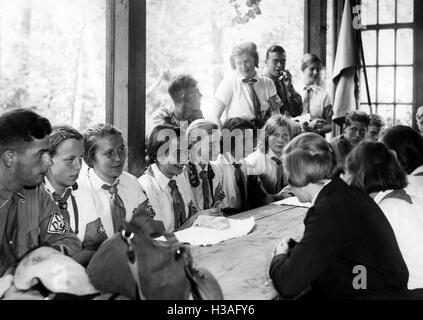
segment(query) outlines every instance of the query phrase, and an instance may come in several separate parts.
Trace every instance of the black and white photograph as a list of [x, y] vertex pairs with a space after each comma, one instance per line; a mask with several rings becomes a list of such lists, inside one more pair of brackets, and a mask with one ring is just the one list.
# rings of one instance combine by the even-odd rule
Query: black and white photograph
[[0, 300], [161, 300], [148, 308], [159, 319], [208, 318], [230, 317], [256, 319], [267, 311], [278, 310], [292, 300], [303, 303], [340, 300], [423, 300], [423, 54], [423, 0], [0, 0]]

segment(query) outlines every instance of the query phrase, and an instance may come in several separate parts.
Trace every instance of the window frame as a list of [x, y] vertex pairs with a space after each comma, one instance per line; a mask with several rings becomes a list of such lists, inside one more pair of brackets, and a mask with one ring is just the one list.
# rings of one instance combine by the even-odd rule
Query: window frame
[[[397, 108], [403, 106], [412, 106], [412, 117], [411, 122], [413, 129], [417, 128], [415, 116], [418, 107], [423, 104], [423, 93], [418, 84], [423, 82], [423, 58], [418, 54], [423, 48], [423, 12], [423, 5], [422, 1], [414, 0], [413, 4], [414, 6], [413, 11], [414, 13], [413, 22], [404, 23], [402, 22], [397, 22], [398, 0], [395, 0], [395, 22], [387, 24], [379, 24], [379, 0], [377, 0], [376, 12], [377, 20], [377, 24], [366, 25], [364, 32], [369, 31], [376, 31], [376, 64], [366, 65], [366, 67], [371, 67], [376, 69], [375, 80], [375, 95], [376, 101], [371, 101], [374, 113], [379, 113], [378, 109], [380, 105], [392, 105], [394, 109], [393, 112], [393, 124], [395, 125], [397, 113]], [[397, 67], [413, 67], [412, 101], [409, 103], [396, 102]], [[397, 64], [397, 34], [399, 29], [409, 29], [413, 30], [413, 64]], [[378, 101], [379, 92], [378, 87], [378, 82], [379, 68], [387, 67], [394, 68], [394, 96], [392, 102], [386, 101]], [[394, 30], [394, 64], [379, 64], [379, 35], [381, 30]], [[368, 105], [367, 101], [360, 101], [360, 106], [364, 106]]]

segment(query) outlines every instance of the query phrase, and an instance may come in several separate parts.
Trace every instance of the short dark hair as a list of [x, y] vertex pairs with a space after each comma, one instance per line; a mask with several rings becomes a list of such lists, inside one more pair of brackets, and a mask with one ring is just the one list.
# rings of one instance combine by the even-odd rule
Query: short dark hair
[[254, 123], [250, 120], [240, 117], [233, 117], [235, 118], [230, 118], [225, 121], [222, 126], [222, 130], [227, 128], [230, 132], [236, 129], [246, 130], [247, 129], [251, 129], [256, 130], [257, 128]]
[[181, 102], [184, 93], [183, 91], [189, 88], [192, 88], [197, 86], [197, 82], [191, 75], [183, 74], [179, 74], [174, 77], [171, 82], [168, 89], [169, 94], [174, 102]]
[[305, 53], [301, 61], [301, 71], [303, 71], [312, 64], [315, 63], [319, 65], [320, 67], [322, 66], [322, 62], [320, 58], [315, 54], [309, 53]]
[[349, 127], [350, 126], [352, 121], [359, 122], [365, 124], [367, 128], [368, 127], [370, 123], [370, 118], [368, 114], [362, 111], [357, 110], [355, 111], [354, 111], [347, 113], [345, 120], [345, 127]]
[[411, 174], [414, 170], [423, 165], [423, 138], [421, 134], [417, 131], [407, 126], [399, 125], [390, 128], [386, 131], [381, 141], [388, 147], [396, 152], [397, 156], [399, 162], [408, 174]]
[[345, 162], [347, 171], [352, 175], [351, 185], [356, 186], [364, 190], [367, 194], [388, 190], [397, 190], [405, 188], [407, 185], [406, 173], [397, 160], [392, 152], [382, 142], [366, 141], [362, 141], [351, 151], [347, 157]]
[[258, 67], [259, 59], [257, 48], [256, 44], [252, 42], [247, 42], [236, 45], [233, 49], [230, 56], [230, 62], [232, 69], [236, 70], [235, 66], [234, 57], [238, 56], [242, 54], [246, 53], [252, 56], [254, 60], [255, 67]]
[[286, 54], [286, 53], [283, 47], [278, 45], [272, 45], [271, 47], [267, 49], [266, 54], [266, 61], [269, 57], [270, 53], [277, 52], [282, 54]]
[[14, 148], [25, 142], [30, 142], [36, 139], [42, 139], [49, 135], [52, 129], [49, 120], [46, 118], [29, 109], [17, 109], [7, 112], [0, 116], [0, 149], [2, 153], [8, 148]]
[[378, 128], [383, 128], [381, 127], [385, 126], [385, 123], [380, 115], [376, 114], [371, 114], [370, 116], [369, 114], [370, 123], [369, 121], [369, 126], [374, 126]]
[[162, 124], [157, 126], [152, 130], [147, 145], [147, 150], [148, 160], [149, 164], [155, 163], [157, 160], [157, 154], [161, 146], [162, 146], [169, 141], [169, 135], [166, 140], [158, 139], [159, 134], [165, 130], [172, 130], [175, 134], [178, 139], [181, 135], [181, 131], [179, 127], [169, 124]]
[[83, 139], [83, 135], [78, 131], [72, 127], [67, 125], [62, 125], [58, 126], [54, 126], [50, 135], [50, 156], [54, 156], [60, 144], [69, 139], [74, 139], [80, 141], [84, 140]]
[[[245, 148], [246, 139], [246, 135], [245, 137], [246, 130], [252, 130], [253, 134], [253, 147], [255, 147], [257, 139], [257, 134], [258, 134], [256, 125], [251, 121], [247, 119], [240, 117], [236, 117], [234, 118], [230, 118], [226, 120], [223, 124], [221, 129], [222, 131], [221, 144], [220, 149], [221, 151], [225, 150], [225, 143], [228, 143], [230, 140], [230, 145], [232, 152], [235, 152], [237, 144], [237, 138], [231, 134], [237, 135], [237, 131], [242, 131], [243, 139], [243, 144]], [[231, 138], [228, 142], [225, 137], [228, 132]], [[244, 147], [244, 156], [246, 156], [245, 152], [246, 150]], [[228, 131], [226, 134], [224, 130]]]
[[122, 135], [121, 131], [120, 131], [115, 127], [109, 124], [103, 123], [99, 123], [88, 129], [86, 131], [83, 135], [84, 139], [84, 154], [83, 158], [87, 165], [91, 168], [93, 167], [95, 158], [95, 154], [98, 147], [97, 143], [99, 138], [103, 138], [108, 137], [114, 135]]

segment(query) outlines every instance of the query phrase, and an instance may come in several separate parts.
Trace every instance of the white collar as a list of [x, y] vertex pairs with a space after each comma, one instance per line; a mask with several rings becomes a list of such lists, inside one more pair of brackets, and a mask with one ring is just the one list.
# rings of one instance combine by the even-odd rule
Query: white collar
[[385, 196], [392, 192], [394, 190], [390, 189], [392, 190], [387, 190], [378, 192], [373, 199], [378, 205], [382, 200], [383, 200]]
[[269, 148], [266, 154], [266, 156], [270, 159], [273, 157], [277, 158], [281, 160], [282, 160], [282, 157], [275, 156], [277, 155]]
[[[167, 186], [168, 186], [170, 180], [167, 176], [163, 174], [155, 162], [151, 167], [153, 174], [159, 186], [162, 191], [165, 191]], [[174, 176], [173, 178], [175, 178]]]
[[[236, 71], [234, 71], [235, 73], [235, 77], [239, 83], [242, 83], [245, 78], [240, 74]], [[257, 71], [255, 71], [255, 73], [253, 77], [250, 78], [253, 79], [254, 79], [258, 81], [259, 79]]]
[[[90, 179], [91, 183], [94, 188], [94, 189], [101, 190], [102, 190], [102, 186], [105, 184], [108, 185], [112, 185], [100, 178], [96, 173], [93, 168], [89, 168], [87, 173]], [[115, 179], [116, 180], [112, 183], [113, 185], [116, 181], [120, 182], [117, 184], [122, 185], [120, 177], [122, 176], [122, 175]]]
[[[53, 194], [55, 191], [54, 187], [52, 185], [47, 177], [45, 177], [45, 179], [44, 183], [46, 191], [47, 191], [51, 194]], [[72, 187], [67, 187], [62, 195], [59, 196], [63, 197], [67, 190], [68, 189], [70, 189], [72, 193]]]
[[[230, 164], [234, 164], [232, 163], [236, 162], [236, 160], [234, 156], [229, 152], [225, 153], [224, 155], [222, 155], [225, 160]], [[238, 161], [241, 162], [241, 161], [242, 160]]]

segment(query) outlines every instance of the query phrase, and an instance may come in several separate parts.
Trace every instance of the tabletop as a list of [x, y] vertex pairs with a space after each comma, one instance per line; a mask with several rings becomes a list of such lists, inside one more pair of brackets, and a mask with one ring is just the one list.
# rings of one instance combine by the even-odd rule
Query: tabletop
[[196, 266], [207, 268], [217, 279], [223, 291], [224, 299], [229, 300], [269, 300], [277, 297], [277, 293], [268, 274], [269, 267], [272, 257], [272, 250], [276, 242], [285, 237], [291, 237], [298, 241], [302, 237], [304, 229], [303, 220], [308, 208], [279, 205], [275, 204], [270, 204], [265, 206], [244, 212], [230, 217], [232, 219], [243, 219], [254, 216], [256, 224], [253, 230], [247, 235], [239, 238], [233, 239], [211, 246], [202, 247], [198, 246], [191, 246], [191, 250]]

